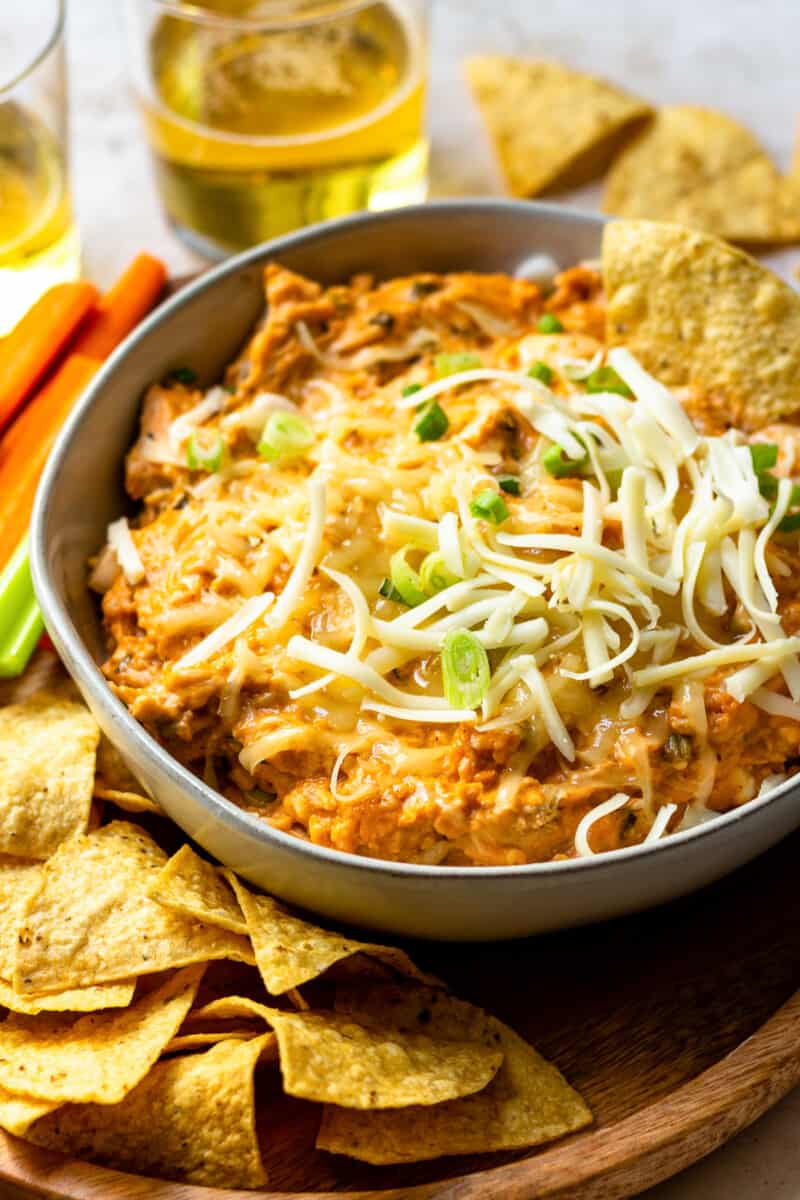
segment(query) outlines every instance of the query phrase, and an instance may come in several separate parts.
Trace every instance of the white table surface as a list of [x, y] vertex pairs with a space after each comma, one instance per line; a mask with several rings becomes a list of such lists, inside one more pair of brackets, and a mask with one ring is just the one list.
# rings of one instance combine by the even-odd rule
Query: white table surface
[[[719, 106], [752, 126], [783, 167], [788, 166], [800, 105], [800, 3], [796, 0], [435, 0], [431, 124], [434, 141], [433, 190], [437, 195], [491, 193], [499, 188], [491, 157], [459, 76], [463, 55], [486, 50], [548, 56], [609, 76], [652, 100], [669, 103], [687, 102]], [[143, 137], [129, 92], [119, 0], [68, 0], [74, 156], [73, 169], [87, 274], [101, 284], [109, 283], [139, 248], [162, 257], [174, 274], [204, 265], [172, 235], [161, 214], [152, 181]], [[800, 1200], [800, 1088], [755, 1125], [699, 1165], [647, 1194], [654, 1200]], [[800, 248], [782, 253], [778, 265], [787, 274], [800, 263]], [[567, 202], [592, 207], [597, 195], [591, 190]]]

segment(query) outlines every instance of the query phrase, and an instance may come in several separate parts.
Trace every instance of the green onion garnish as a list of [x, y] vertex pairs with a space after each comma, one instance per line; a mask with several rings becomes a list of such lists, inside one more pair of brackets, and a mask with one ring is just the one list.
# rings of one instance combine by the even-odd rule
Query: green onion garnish
[[769, 500], [773, 500], [777, 497], [778, 483], [778, 479], [773, 475], [767, 472], [758, 475], [758, 483], [760, 492], [762, 496]]
[[778, 531], [785, 533], [795, 532], [800, 530], [800, 512], [795, 512], [783, 518], [778, 526]]
[[521, 494], [521, 489], [519, 477], [512, 475], [503, 475], [498, 478], [498, 483], [501, 490], [506, 493], [511, 495], [518, 496]]
[[418, 605], [428, 598], [423, 589], [419, 574], [406, 562], [406, 557], [409, 547], [404, 547], [393, 555], [390, 561], [390, 581], [401, 601], [411, 607]]
[[389, 578], [384, 578], [379, 588], [379, 594], [385, 598], [389, 599], [396, 602], [403, 603], [402, 597], [396, 589]]
[[441, 379], [456, 374], [479, 368], [483, 365], [479, 356], [469, 353], [439, 353], [434, 360], [434, 366], [437, 378]]
[[588, 393], [612, 393], [631, 398], [633, 394], [630, 388], [625, 383], [613, 367], [607, 366], [602, 366], [593, 371], [585, 380]]
[[188, 387], [193, 385], [197, 382], [198, 377], [195, 371], [188, 367], [183, 366], [175, 369], [168, 374], [164, 383], [178, 383]]
[[613, 497], [617, 494], [621, 485], [623, 473], [623, 468], [613, 468], [604, 472]]
[[419, 576], [422, 588], [427, 595], [431, 596], [459, 582], [459, 577], [453, 574], [447, 567], [441, 552], [432, 552], [425, 558], [420, 567]]
[[292, 458], [300, 456], [314, 443], [315, 438], [313, 430], [307, 421], [298, 414], [282, 411], [275, 411], [270, 414], [257, 447], [259, 454], [270, 462], [282, 458]]
[[199, 434], [194, 434], [190, 437], [187, 447], [187, 464], [190, 470], [204, 470], [211, 473], [218, 472], [222, 465], [225, 454], [225, 442], [221, 435], [217, 434], [215, 438], [204, 444], [203, 440]]
[[588, 451], [586, 451], [580, 459], [570, 459], [566, 457], [561, 446], [556, 444], [548, 448], [544, 454], [542, 460], [543, 465], [548, 473], [556, 478], [568, 477], [579, 473], [588, 461]]
[[490, 679], [490, 669], [487, 652], [474, 633], [464, 630], [452, 630], [445, 635], [441, 649], [441, 663], [444, 693], [449, 704], [454, 708], [476, 708], [486, 696]]
[[498, 525], [504, 522], [509, 517], [509, 511], [506, 503], [500, 495], [490, 488], [486, 488], [470, 504], [470, 512], [474, 517], [488, 521], [493, 524]]
[[448, 417], [437, 401], [433, 400], [423, 407], [413, 426], [413, 431], [418, 437], [421, 442], [427, 442], [439, 440], [447, 431], [449, 424]]
[[413, 383], [404, 387], [401, 394], [404, 399], [422, 390], [422, 386], [418, 383]]
[[537, 331], [543, 334], [552, 334], [564, 332], [564, 326], [558, 317], [554, 314], [544, 312], [537, 322]]
[[552, 368], [540, 360], [533, 363], [527, 373], [529, 377], [536, 379], [548, 386], [552, 383], [554, 376]]
[[777, 465], [778, 453], [778, 445], [769, 443], [751, 444], [749, 448], [753, 466], [756, 474], [760, 474], [773, 468]]

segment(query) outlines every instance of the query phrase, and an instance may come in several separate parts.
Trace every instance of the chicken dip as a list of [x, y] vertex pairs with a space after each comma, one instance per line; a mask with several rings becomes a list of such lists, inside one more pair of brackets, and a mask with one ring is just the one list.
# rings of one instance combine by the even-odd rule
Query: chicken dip
[[[603, 262], [565, 269], [548, 287], [505, 275], [420, 274], [378, 283], [366, 275], [327, 288], [273, 263], [266, 268], [266, 316], [219, 386], [201, 388], [187, 366], [151, 388], [144, 401], [140, 434], [127, 459], [126, 483], [139, 515], [115, 522], [92, 572], [109, 638], [106, 679], [133, 714], [171, 754], [235, 804], [285, 832], [349, 853], [423, 864], [508, 866], [588, 855], [654, 840], [761, 795], [800, 766], [800, 486], [800, 430], [790, 422], [800, 394], [754, 369], [751, 396], [714, 312], [740, 304], [742, 337], [759, 339], [759, 365], [773, 353], [743, 273], [766, 272], [722, 243], [672, 227], [619, 221], [607, 231]], [[743, 286], [720, 299], [720, 287], [739, 270]]]

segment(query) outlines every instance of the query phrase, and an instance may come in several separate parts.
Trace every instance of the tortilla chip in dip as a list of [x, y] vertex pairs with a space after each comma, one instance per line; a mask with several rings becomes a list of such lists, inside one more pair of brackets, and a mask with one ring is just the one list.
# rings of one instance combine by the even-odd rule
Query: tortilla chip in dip
[[24, 702], [0, 708], [0, 853], [35, 859], [48, 858], [69, 836], [86, 831], [91, 804], [99, 729], [83, 704], [46, 692], [40, 692]]
[[420, 1161], [450, 1154], [466, 1154], [523, 1148], [554, 1140], [592, 1123], [592, 1114], [584, 1102], [558, 1071], [507, 1026], [490, 1017], [504, 1053], [503, 1064], [488, 1086], [476, 1094], [424, 1108], [413, 1106], [382, 1111], [360, 1112], [331, 1104], [326, 1105], [316, 1145], [320, 1149], [377, 1164]]
[[603, 208], [615, 216], [671, 221], [692, 226], [734, 241], [755, 242], [793, 241], [800, 237], [800, 216], [790, 188], [753, 135], [735, 120], [714, 110], [690, 106], [671, 106], [660, 110], [653, 121], [628, 144], [613, 165], [606, 184]]
[[715, 406], [720, 418], [751, 433], [800, 409], [800, 295], [747, 254], [711, 236], [673, 225], [642, 221], [614, 221], [606, 226], [603, 239], [603, 273], [607, 299], [607, 337], [610, 347], [622, 344], [663, 384], [691, 389], [685, 403], [691, 414], [696, 403]]
[[167, 861], [167, 856], [142, 828], [119, 820], [86, 835], [70, 839], [42, 868], [42, 886], [27, 902], [20, 931], [13, 985], [22, 994], [54, 991], [97, 984], [223, 958], [253, 963], [250, 943], [239, 935], [173, 912], [147, 897], [147, 889]]
[[112, 1105], [82, 1104], [68, 1105], [35, 1123], [26, 1136], [38, 1145], [121, 1170], [126, 1170], [213, 1187], [232, 1188], [256, 1188], [267, 1182], [255, 1132], [254, 1071], [264, 1044], [271, 1035], [240, 1042], [223, 1041], [204, 1053], [182, 1056], [159, 1063], [121, 1103]]
[[145, 1076], [182, 1023], [194, 999], [205, 967], [201, 964], [176, 973], [156, 989], [146, 994], [125, 1010], [95, 1013], [74, 1019], [51, 1014], [32, 1017], [10, 1016], [0, 1024], [0, 1087], [48, 1102], [92, 1102], [116, 1104]]
[[148, 896], [171, 910], [245, 936], [249, 930], [236, 898], [216, 867], [195, 853], [189, 845], [184, 845], [165, 865], [148, 888]]
[[321, 928], [289, 913], [270, 897], [250, 892], [231, 872], [225, 872], [244, 913], [258, 968], [268, 991], [274, 995], [282, 994], [320, 976], [336, 963], [362, 953], [401, 974], [429, 982], [430, 978], [419, 971], [404, 952], [397, 948], [358, 942]]
[[466, 75], [490, 135], [510, 190], [517, 196], [534, 196], [546, 189], [577, 186], [602, 173], [634, 124], [649, 116], [650, 106], [607, 82], [552, 62], [536, 62], [498, 56], [481, 56], [467, 60]]
[[281, 1070], [285, 1092], [294, 1096], [364, 1110], [394, 1108], [410, 1105], [429, 1105], [482, 1090], [497, 1072], [504, 1057], [498, 1043], [489, 1045], [474, 1041], [453, 1040], [386, 1028], [377, 1023], [368, 1026], [356, 1022], [348, 1015], [320, 1012], [289, 1013], [272, 1010], [269, 1019], [278, 1039]]

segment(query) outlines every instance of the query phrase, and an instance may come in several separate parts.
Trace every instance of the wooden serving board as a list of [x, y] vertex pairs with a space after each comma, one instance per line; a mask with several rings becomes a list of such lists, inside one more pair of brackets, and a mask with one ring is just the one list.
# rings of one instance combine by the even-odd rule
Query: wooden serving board
[[[259, 1110], [259, 1126], [271, 1188], [258, 1193], [210, 1189], [154, 1181], [68, 1160], [0, 1133], [0, 1200], [35, 1197], [75, 1200], [269, 1200], [339, 1198], [370, 1200], [607, 1200], [631, 1196], [686, 1167], [744, 1128], [800, 1081], [800, 891], [796, 883], [800, 833], [734, 875], [699, 894], [646, 914], [598, 926], [511, 944], [410, 947], [417, 963], [444, 977], [456, 994], [482, 1005], [514, 1027], [559, 1066], [589, 1102], [596, 1116], [596, 1126], [538, 1151], [447, 1159], [407, 1167], [375, 1168], [313, 1150], [319, 1107], [280, 1096], [266, 1073]], [[61, 672], [53, 655], [40, 652], [26, 678], [15, 685], [0, 684], [0, 705], [29, 692]]]

